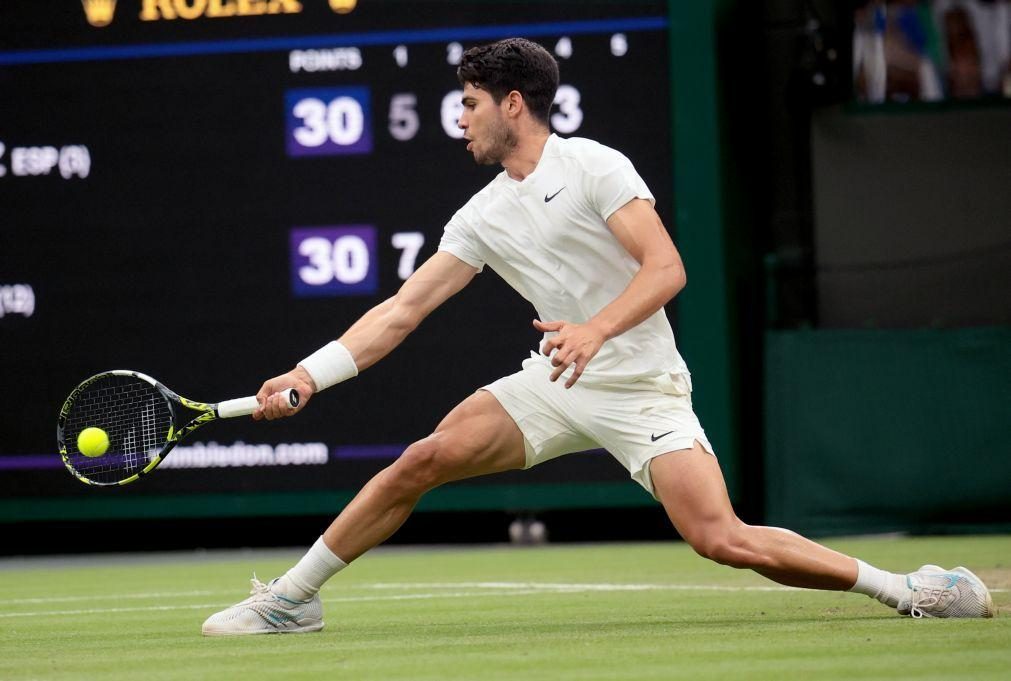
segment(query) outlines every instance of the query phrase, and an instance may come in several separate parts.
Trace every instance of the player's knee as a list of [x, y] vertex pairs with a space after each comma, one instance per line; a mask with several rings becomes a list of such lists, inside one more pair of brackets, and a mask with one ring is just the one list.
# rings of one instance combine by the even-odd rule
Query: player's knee
[[739, 523], [730, 524], [717, 528], [710, 528], [697, 533], [693, 536], [686, 538], [696, 552], [701, 556], [723, 565], [740, 568], [750, 567], [748, 559], [749, 554], [745, 534], [742, 530], [745, 526]]
[[437, 443], [431, 441], [430, 437], [411, 444], [390, 468], [386, 481], [387, 485], [410, 492], [422, 492], [434, 486], [434, 464], [437, 459]]
[[452, 455], [447, 450], [447, 444], [440, 435], [434, 434], [410, 445], [390, 469], [389, 484], [410, 492], [421, 493], [433, 488], [452, 478]]

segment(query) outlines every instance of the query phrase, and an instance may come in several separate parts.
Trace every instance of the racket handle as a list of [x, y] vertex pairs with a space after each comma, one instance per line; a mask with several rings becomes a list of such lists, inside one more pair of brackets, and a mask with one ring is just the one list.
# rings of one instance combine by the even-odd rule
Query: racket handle
[[[223, 401], [217, 405], [217, 413], [220, 418], [229, 418], [250, 415], [259, 408], [259, 402], [255, 396], [251, 396], [236, 399]], [[298, 407], [300, 401], [300, 397], [297, 391], [293, 387], [280, 392], [292, 408]]]

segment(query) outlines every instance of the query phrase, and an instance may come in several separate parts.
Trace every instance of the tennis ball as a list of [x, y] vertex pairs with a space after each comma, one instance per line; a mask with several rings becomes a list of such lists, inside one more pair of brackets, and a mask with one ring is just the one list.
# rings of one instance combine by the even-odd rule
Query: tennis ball
[[78, 450], [85, 456], [90, 457], [98, 457], [103, 455], [108, 449], [110, 442], [107, 434], [103, 429], [95, 427], [88, 427], [81, 431], [77, 439]]

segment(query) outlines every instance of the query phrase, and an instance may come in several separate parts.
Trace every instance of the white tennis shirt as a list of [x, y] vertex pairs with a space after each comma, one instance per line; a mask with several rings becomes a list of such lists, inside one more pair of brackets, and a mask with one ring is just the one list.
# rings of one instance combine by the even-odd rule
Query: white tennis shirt
[[[504, 171], [466, 203], [447, 224], [439, 247], [481, 271], [487, 264], [532, 305], [541, 321], [586, 322], [623, 292], [640, 267], [607, 227], [606, 220], [629, 201], [637, 197], [655, 203], [654, 197], [625, 155], [589, 139], [560, 137], [550, 135], [535, 170], [522, 181], [514, 180]], [[672, 328], [662, 308], [640, 324], [605, 343], [587, 367], [580, 381], [586, 383], [634, 380], [689, 373], [676, 347]], [[549, 364], [549, 359], [535, 350], [531, 360]], [[546, 333], [542, 342], [556, 334]]]

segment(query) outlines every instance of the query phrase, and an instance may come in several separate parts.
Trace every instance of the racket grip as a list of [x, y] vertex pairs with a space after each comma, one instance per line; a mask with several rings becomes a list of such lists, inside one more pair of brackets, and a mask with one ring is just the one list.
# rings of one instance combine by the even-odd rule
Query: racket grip
[[[221, 418], [229, 418], [250, 415], [259, 408], [259, 402], [255, 396], [251, 396], [236, 399], [223, 401], [217, 405], [217, 415]], [[300, 401], [300, 397], [297, 391], [293, 387], [280, 392], [292, 408], [298, 407]]]

